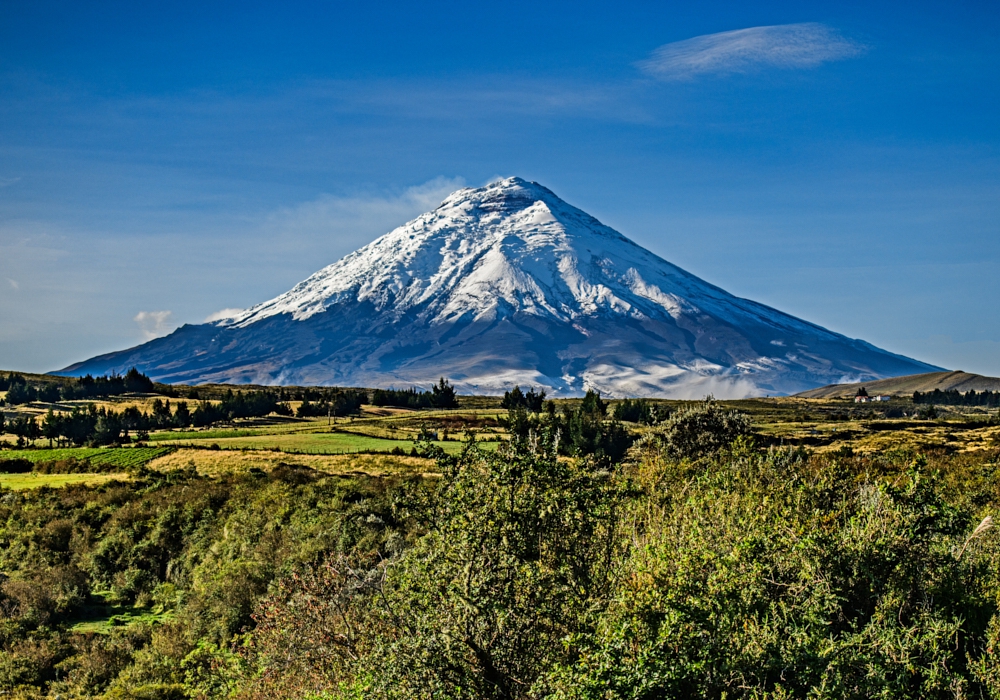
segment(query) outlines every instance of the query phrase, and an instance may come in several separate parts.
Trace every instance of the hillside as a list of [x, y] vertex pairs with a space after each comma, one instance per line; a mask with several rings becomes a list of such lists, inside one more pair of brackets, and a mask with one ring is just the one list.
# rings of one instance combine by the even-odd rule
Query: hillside
[[428, 386], [444, 375], [465, 394], [500, 394], [515, 384], [544, 388], [551, 396], [579, 396], [592, 387], [607, 396], [699, 398], [711, 393], [720, 398], [790, 394], [824, 383], [873, 380], [941, 369], [839, 334], [758, 303], [732, 295], [653, 254], [538, 184], [512, 177], [481, 188], [457, 190], [436, 208], [312, 275], [286, 293], [228, 319], [209, 324], [183, 326], [169, 336], [72, 365], [63, 374], [121, 372], [133, 366], [160, 382], [393, 387]]
[[830, 398], [854, 396], [859, 388], [864, 386], [870, 394], [880, 394], [897, 396], [910, 395], [917, 391], [924, 393], [931, 392], [937, 389], [944, 391], [956, 390], [964, 393], [971, 390], [980, 391], [1000, 391], [1000, 378], [989, 377], [958, 371], [917, 374], [866, 382], [829, 385], [796, 394], [799, 398]]

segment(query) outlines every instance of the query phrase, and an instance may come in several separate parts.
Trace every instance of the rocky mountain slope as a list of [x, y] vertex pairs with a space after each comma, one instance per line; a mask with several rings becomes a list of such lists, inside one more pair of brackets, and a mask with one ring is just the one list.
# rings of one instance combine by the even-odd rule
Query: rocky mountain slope
[[423, 387], [445, 375], [465, 393], [497, 393], [516, 384], [546, 388], [552, 396], [570, 396], [594, 387], [611, 396], [726, 397], [793, 393], [824, 384], [871, 380], [940, 369], [846, 337], [755, 302], [733, 296], [654, 255], [537, 184], [512, 177], [477, 189], [459, 189], [439, 206], [309, 277], [290, 291], [227, 320], [201, 325], [186, 325], [169, 335], [130, 349], [96, 357], [62, 370], [68, 374], [122, 372], [134, 365], [158, 381]]

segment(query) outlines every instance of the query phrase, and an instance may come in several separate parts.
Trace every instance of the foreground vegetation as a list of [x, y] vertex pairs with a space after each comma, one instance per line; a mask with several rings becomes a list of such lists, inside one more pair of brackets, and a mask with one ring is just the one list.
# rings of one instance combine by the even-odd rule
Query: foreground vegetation
[[[513, 391], [501, 406], [417, 411], [364, 409], [351, 420], [292, 418], [242, 422], [203, 431], [151, 433], [149, 447], [0, 449], [0, 463], [27, 463], [28, 471], [0, 475], [0, 693], [22, 698], [554, 698], [1000, 698], [1000, 542], [992, 521], [1000, 501], [1000, 426], [990, 412], [960, 414], [938, 405], [932, 419], [911, 402], [894, 402], [877, 412], [841, 401], [605, 402], [598, 397], [554, 403]], [[353, 455], [294, 454], [292, 448], [341, 435], [407, 447]]]

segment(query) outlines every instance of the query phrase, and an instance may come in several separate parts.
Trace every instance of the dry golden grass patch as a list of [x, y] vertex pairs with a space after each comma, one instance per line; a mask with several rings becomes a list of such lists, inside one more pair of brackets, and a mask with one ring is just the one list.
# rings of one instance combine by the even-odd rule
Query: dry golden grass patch
[[433, 473], [435, 466], [434, 460], [416, 457], [381, 454], [352, 454], [330, 455], [287, 454], [278, 452], [249, 450], [244, 451], [197, 449], [181, 449], [148, 463], [149, 468], [163, 471], [187, 468], [193, 465], [199, 473], [212, 476], [245, 471], [254, 468], [270, 470], [281, 464], [296, 464], [320, 471], [336, 474], [358, 472], [373, 475]]
[[72, 485], [86, 485], [90, 486], [113, 481], [127, 481], [132, 477], [124, 473], [100, 474], [50, 474], [25, 473], [21, 474], [0, 474], [0, 486], [14, 490], [21, 490], [45, 487], [57, 488]]
[[952, 439], [960, 442], [962, 446], [960, 451], [967, 452], [994, 449], [1000, 444], [1000, 426], [986, 427], [960, 431], [955, 431]]
[[901, 430], [899, 431], [880, 431], [838, 444], [832, 445], [827, 449], [838, 449], [843, 446], [848, 446], [857, 452], [866, 453], [908, 448], [920, 451], [943, 448], [947, 447], [948, 437], [944, 430], [924, 431]]

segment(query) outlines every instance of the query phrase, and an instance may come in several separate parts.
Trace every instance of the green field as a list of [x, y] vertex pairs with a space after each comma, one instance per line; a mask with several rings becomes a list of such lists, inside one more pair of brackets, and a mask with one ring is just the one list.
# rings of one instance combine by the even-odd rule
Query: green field
[[68, 448], [17, 450], [0, 450], [0, 460], [17, 459], [25, 459], [34, 463], [59, 461], [73, 459], [87, 463], [95, 468], [127, 470], [140, 467], [157, 458], [170, 453], [171, 447], [135, 447], [115, 448]]
[[122, 473], [100, 474], [48, 474], [27, 473], [23, 474], [0, 474], [0, 487], [16, 490], [21, 490], [39, 488], [44, 486], [53, 488], [80, 484], [95, 485], [114, 480], [127, 480], [130, 476]]
[[[183, 439], [160, 442], [176, 446], [209, 447], [216, 445], [221, 449], [238, 449], [273, 450], [290, 453], [311, 454], [343, 454], [367, 452], [375, 452], [388, 453], [397, 447], [407, 453], [415, 446], [412, 440], [396, 440], [379, 438], [344, 432], [314, 433], [275, 435], [260, 435], [249, 437], [232, 437], [213, 439]], [[433, 441], [432, 443], [451, 455], [461, 451], [463, 443], [458, 441]], [[481, 442], [483, 449], [495, 449], [497, 442]]]
[[494, 410], [437, 410], [403, 411], [386, 415], [375, 416], [368, 414], [358, 417], [333, 419], [332, 423], [325, 417], [306, 419], [291, 419], [278, 423], [249, 422], [232, 427], [165, 431], [152, 433], [149, 438], [150, 443], [174, 443], [178, 441], [205, 440], [284, 435], [300, 435], [314, 433], [329, 433], [331, 429], [341, 432], [348, 432], [376, 438], [410, 442], [418, 436], [423, 427], [434, 430], [447, 429], [459, 440], [469, 428], [481, 428], [484, 421], [491, 423], [492, 429], [497, 431], [496, 421], [498, 416], [505, 415]]
[[274, 434], [266, 429], [212, 429], [208, 430], [167, 431], [150, 434], [149, 442], [158, 442], [197, 439], [210, 439], [246, 437]]

